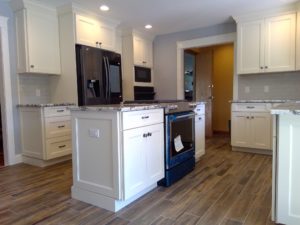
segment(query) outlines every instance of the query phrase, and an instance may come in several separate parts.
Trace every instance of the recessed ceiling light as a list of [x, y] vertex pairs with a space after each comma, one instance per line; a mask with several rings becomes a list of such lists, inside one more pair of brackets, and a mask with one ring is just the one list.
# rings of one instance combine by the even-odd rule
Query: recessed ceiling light
[[149, 25], [145, 25], [146, 30], [147, 29], [151, 29], [152, 27], [152, 25], [148, 24]]
[[109, 7], [106, 5], [101, 5], [100, 8], [101, 11], [109, 11]]

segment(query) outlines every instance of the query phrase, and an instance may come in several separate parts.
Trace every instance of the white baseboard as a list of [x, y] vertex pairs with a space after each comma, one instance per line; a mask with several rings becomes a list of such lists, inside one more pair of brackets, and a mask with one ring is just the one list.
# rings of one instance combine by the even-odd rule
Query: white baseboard
[[18, 164], [23, 162], [23, 159], [22, 154], [16, 154], [15, 157], [15, 163], [13, 164]]

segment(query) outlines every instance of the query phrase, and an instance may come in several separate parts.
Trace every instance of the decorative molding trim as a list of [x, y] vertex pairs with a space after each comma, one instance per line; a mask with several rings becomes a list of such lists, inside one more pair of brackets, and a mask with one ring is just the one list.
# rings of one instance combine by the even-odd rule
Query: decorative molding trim
[[183, 76], [184, 72], [184, 65], [183, 67], [184, 59], [184, 50], [189, 48], [198, 47], [206, 47], [220, 44], [233, 43], [234, 45], [234, 66], [233, 95], [233, 99], [237, 99], [239, 97], [237, 96], [238, 90], [238, 80], [236, 72], [236, 64], [237, 48], [236, 50], [237, 34], [235, 33], [227, 33], [229, 34], [225, 34], [195, 39], [177, 42], [177, 99], [184, 99], [184, 80]]
[[15, 152], [14, 124], [13, 115], [13, 111], [12, 94], [11, 85], [10, 64], [9, 47], [8, 30], [7, 26], [8, 18], [0, 16], [0, 68], [2, 71], [3, 76], [0, 79], [0, 96], [2, 104], [2, 112], [3, 136], [4, 158], [5, 165], [12, 165], [17, 163]]

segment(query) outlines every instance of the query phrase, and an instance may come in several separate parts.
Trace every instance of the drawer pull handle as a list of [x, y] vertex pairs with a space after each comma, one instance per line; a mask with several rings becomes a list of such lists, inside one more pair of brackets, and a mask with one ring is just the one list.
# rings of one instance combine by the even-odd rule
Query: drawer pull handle
[[143, 137], [146, 138], [153, 135], [151, 134], [153, 133], [148, 132], [148, 133], [143, 134]]
[[142, 119], [149, 119], [149, 116], [143, 116]]
[[58, 126], [58, 128], [65, 128], [65, 125], [60, 125], [62, 126]]
[[59, 148], [65, 148], [66, 146], [67, 145], [63, 145], [59, 146]]
[[57, 110], [57, 112], [64, 112], [63, 108], [62, 110]]
[[254, 106], [247, 106], [247, 109], [254, 109], [256, 107]]

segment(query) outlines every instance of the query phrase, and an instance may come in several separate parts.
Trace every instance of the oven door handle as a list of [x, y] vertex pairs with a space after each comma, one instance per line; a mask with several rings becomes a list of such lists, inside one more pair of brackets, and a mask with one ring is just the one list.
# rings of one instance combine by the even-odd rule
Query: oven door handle
[[176, 119], [190, 118], [194, 117], [193, 118], [197, 115], [195, 113], [191, 113], [186, 115], [177, 116]]

